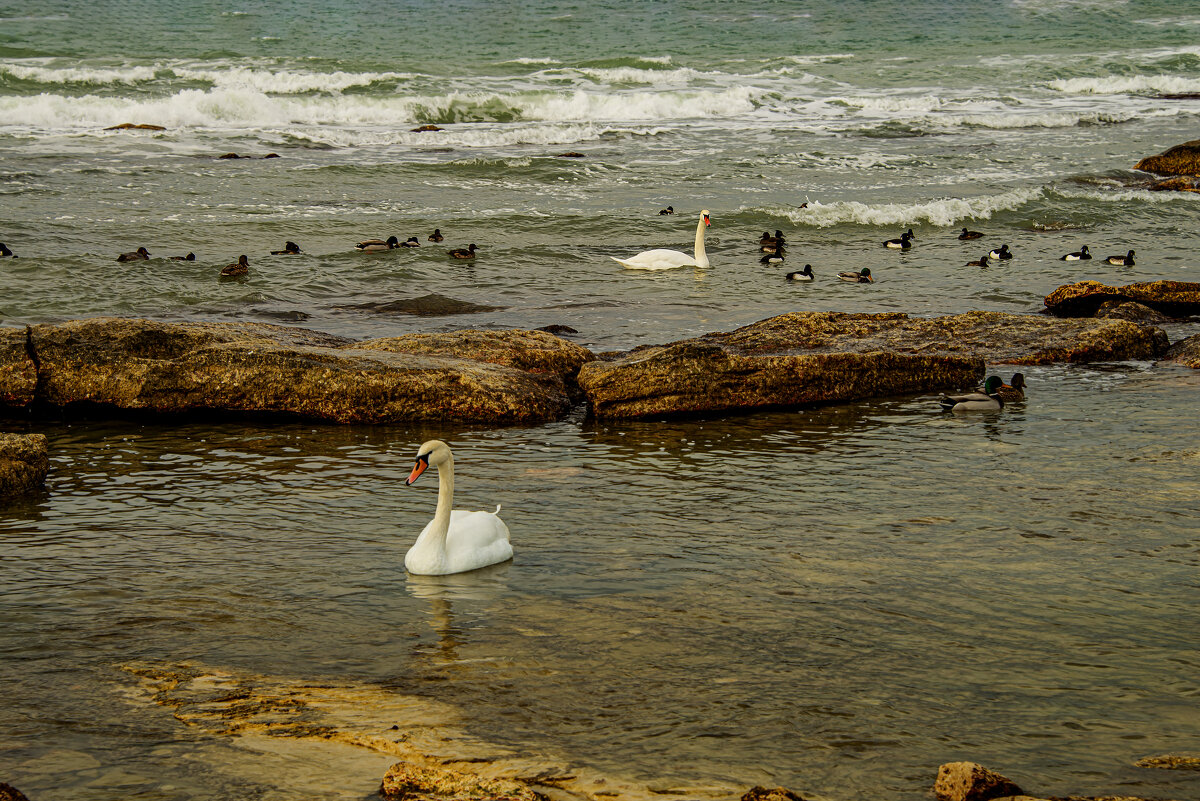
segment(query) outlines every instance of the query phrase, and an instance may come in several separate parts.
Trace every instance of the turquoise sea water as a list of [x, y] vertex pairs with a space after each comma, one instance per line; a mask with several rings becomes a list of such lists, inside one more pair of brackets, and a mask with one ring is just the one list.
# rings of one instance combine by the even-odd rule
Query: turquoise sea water
[[[122, 661], [195, 662], [272, 675], [373, 683], [455, 704], [477, 737], [659, 784], [784, 784], [814, 798], [923, 798], [940, 762], [976, 758], [1039, 790], [1200, 798], [1187, 776], [1130, 767], [1145, 754], [1196, 749], [1198, 526], [1195, 373], [1175, 367], [1126, 364], [1030, 369], [1030, 402], [996, 416], [961, 420], [940, 416], [931, 397], [721, 421], [595, 425], [582, 418], [533, 429], [368, 429], [85, 421], [15, 423], [50, 435], [54, 463], [46, 494], [0, 512], [0, 775], [36, 798], [243, 798], [249, 785], [261, 798], [364, 797], [379, 777], [347, 774], [298, 790], [274, 783], [245, 752], [181, 726], [161, 709], [128, 703]], [[663, 342], [795, 310], [1036, 313], [1049, 290], [1069, 281], [1197, 280], [1197, 195], [1148, 192], [1133, 163], [1197, 135], [1200, 100], [1162, 97], [1200, 92], [1200, 9], [1167, 2], [647, 3], [105, 2], [0, 3], [0, 239], [21, 257], [0, 263], [0, 325], [104, 315], [281, 322], [362, 337], [418, 331], [568, 324], [596, 351]], [[433, 510], [432, 489], [401, 487], [417, 444], [434, 435], [456, 446], [463, 507], [504, 503], [518, 558], [471, 593], [406, 581], [401, 555]], [[609, 259], [657, 246], [690, 250], [700, 208], [710, 209], [709, 271], [631, 272]], [[417, 317], [362, 308], [433, 293], [500, 308], [483, 314]], [[783, 269], [758, 264], [757, 237], [781, 228], [791, 244]], [[1100, 257], [1136, 249], [1134, 268], [1057, 260], [1085, 243]], [[356, 241], [417, 235], [421, 249], [354, 253]], [[1005, 242], [1017, 258], [984, 271], [962, 265]], [[245, 282], [218, 282], [216, 273], [245, 252], [252, 268]], [[832, 281], [835, 272], [869, 266], [879, 282], [868, 287]], [[899, 254], [880, 245], [911, 226], [917, 246]], [[478, 243], [475, 264], [451, 262], [443, 250]], [[782, 275], [809, 262], [819, 279], [793, 286]], [[114, 257], [141, 245], [153, 259], [119, 266]], [[164, 132], [103, 130], [123, 122], [164, 125]], [[986, 233], [976, 245], [956, 240], [962, 226]], [[292, 239], [303, 255], [269, 256]]]

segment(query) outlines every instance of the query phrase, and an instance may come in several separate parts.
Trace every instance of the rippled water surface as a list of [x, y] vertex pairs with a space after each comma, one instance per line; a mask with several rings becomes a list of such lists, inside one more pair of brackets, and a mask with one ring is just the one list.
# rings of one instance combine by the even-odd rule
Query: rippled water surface
[[[304, 682], [350, 682], [446, 703], [470, 735], [555, 763], [585, 766], [661, 789], [781, 783], [814, 799], [925, 799], [939, 762], [978, 759], [1039, 792], [1200, 798], [1191, 774], [1132, 768], [1135, 758], [1197, 747], [1200, 450], [1193, 434], [1199, 378], [1190, 370], [1142, 363], [1028, 368], [1030, 400], [993, 415], [945, 416], [929, 396], [714, 421], [595, 424], [582, 414], [538, 429], [372, 428], [86, 419], [11, 423], [48, 434], [53, 464], [45, 492], [0, 510], [0, 775], [37, 800], [363, 798], [374, 792], [387, 759], [205, 734], [140, 694], [122, 664], [190, 664]], [[0, 324], [8, 326], [100, 315], [290, 323], [361, 338], [416, 331], [573, 325], [575, 340], [599, 351], [667, 341], [795, 310], [952, 314], [979, 308], [1032, 314], [1061, 283], [1197, 279], [1197, 195], [1149, 192], [1138, 159], [1195, 137], [1199, 101], [1163, 96], [1200, 92], [1200, 15], [1174, 2], [1124, 2], [776, 3], [408, 3], [395, 8], [347, 0], [285, 4], [53, 0], [34, 9], [0, 0], [0, 238], [21, 257], [0, 263]], [[403, 487], [417, 444], [436, 435], [455, 447], [461, 508], [504, 507], [517, 555], [511, 564], [452, 580], [405, 577], [401, 557], [435, 507], [435, 481]], [[709, 271], [632, 272], [609, 259], [657, 246], [690, 250], [700, 209], [710, 210]], [[378, 307], [431, 294], [498, 308], [480, 313], [415, 316]], [[790, 242], [784, 269], [760, 265], [757, 237], [781, 228]], [[1136, 249], [1135, 267], [1059, 261], [1085, 243], [1100, 257]], [[417, 235], [422, 248], [360, 255], [356, 241]], [[962, 265], [1005, 242], [1017, 258], [983, 270]], [[216, 272], [245, 252], [252, 268], [244, 282], [218, 282]], [[876, 285], [841, 284], [834, 273], [867, 266]], [[901, 254], [880, 245], [911, 226], [917, 246]], [[474, 264], [451, 262], [444, 249], [479, 244]], [[119, 267], [115, 255], [141, 246], [154, 258]], [[807, 261], [818, 275], [811, 285], [782, 280]], [[104, 130], [122, 122], [161, 124], [163, 132]], [[956, 240], [962, 226], [985, 232], [977, 244]], [[303, 255], [269, 256], [292, 239]]]

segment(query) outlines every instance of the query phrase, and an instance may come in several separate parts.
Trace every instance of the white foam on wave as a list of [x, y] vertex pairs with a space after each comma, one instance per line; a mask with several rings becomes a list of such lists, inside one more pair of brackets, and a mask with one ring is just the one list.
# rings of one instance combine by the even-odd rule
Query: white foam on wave
[[326, 73], [284, 70], [280, 71], [239, 67], [221, 69], [174, 67], [171, 71], [180, 78], [208, 82], [218, 89], [246, 89], [271, 94], [300, 94], [314, 92], [338, 93], [352, 87], [365, 86], [379, 82], [403, 81], [416, 77], [414, 73], [388, 72], [371, 72], [355, 73], [340, 71]]
[[775, 207], [760, 209], [740, 209], [739, 211], [756, 211], [787, 218], [794, 224], [823, 228], [841, 224], [856, 224], [874, 226], [910, 225], [923, 222], [940, 226], [951, 226], [970, 219], [988, 219], [997, 212], [1015, 209], [1043, 196], [1042, 188], [1024, 188], [996, 194], [969, 198], [947, 198], [915, 204], [886, 204], [872, 205], [855, 201], [836, 202], [828, 205], [810, 201], [807, 208]]
[[689, 68], [680, 68], [669, 70], [657, 70], [632, 67], [620, 67], [618, 68], [585, 68], [580, 70], [581, 74], [598, 82], [612, 84], [645, 84], [650, 85], [673, 84], [684, 84], [699, 77], [717, 75], [717, 73], [705, 73]]
[[39, 83], [52, 84], [84, 84], [95, 85], [126, 84], [130, 85], [155, 80], [156, 70], [152, 67], [94, 68], [77, 67], [67, 68], [57, 68], [31, 64], [9, 63], [0, 63], [0, 74], [8, 74], [17, 79]]
[[547, 121], [643, 121], [739, 116], [754, 111], [758, 91], [749, 87], [735, 87], [718, 91], [675, 91], [628, 93], [594, 93], [578, 90], [570, 94], [544, 93], [528, 98], [522, 105], [522, 114], [525, 119]]
[[561, 63], [559, 60], [551, 58], [542, 58], [520, 57], [521, 58], [511, 59], [500, 63], [530, 65], [552, 65]]
[[1110, 95], [1117, 94], [1133, 94], [1149, 92], [1168, 93], [1189, 93], [1200, 92], [1200, 79], [1173, 75], [1144, 75], [1142, 76], [1114, 76], [1062, 79], [1053, 80], [1048, 83], [1049, 88], [1065, 93], [1076, 94]]

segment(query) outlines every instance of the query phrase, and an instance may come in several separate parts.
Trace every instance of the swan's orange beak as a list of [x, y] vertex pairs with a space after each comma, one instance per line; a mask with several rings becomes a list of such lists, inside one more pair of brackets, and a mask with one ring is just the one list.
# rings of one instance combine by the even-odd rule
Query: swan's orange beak
[[708, 215], [704, 215], [704, 222], [706, 227], [710, 227], [711, 225], [710, 219]]
[[410, 475], [406, 481], [406, 485], [411, 485], [428, 467], [428, 456], [419, 456]]

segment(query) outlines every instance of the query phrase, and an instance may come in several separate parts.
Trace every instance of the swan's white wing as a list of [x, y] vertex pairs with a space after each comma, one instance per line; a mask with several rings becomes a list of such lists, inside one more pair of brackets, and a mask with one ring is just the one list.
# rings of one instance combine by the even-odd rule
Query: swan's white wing
[[490, 512], [454, 510], [451, 514], [450, 526], [445, 547], [448, 564], [454, 568], [454, 572], [460, 572], [498, 563], [512, 558], [513, 552], [509, 538], [509, 529], [499, 516]]
[[691, 266], [698, 266], [695, 257], [682, 252], [668, 249], [656, 249], [639, 253], [627, 259], [611, 258], [626, 267], [632, 269], [657, 270]]

